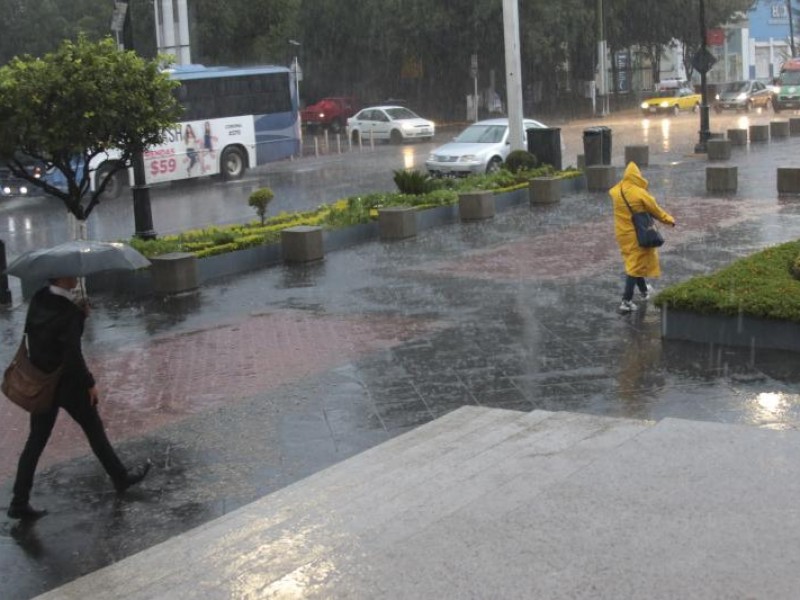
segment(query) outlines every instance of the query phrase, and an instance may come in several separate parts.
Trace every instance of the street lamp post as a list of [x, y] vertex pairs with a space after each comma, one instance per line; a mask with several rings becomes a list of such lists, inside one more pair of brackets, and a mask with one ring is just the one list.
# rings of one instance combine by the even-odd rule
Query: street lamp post
[[699, 70], [701, 74], [701, 91], [700, 124], [699, 139], [698, 143], [695, 147], [695, 152], [704, 154], [707, 150], [707, 141], [711, 138], [710, 127], [707, 82], [707, 75], [708, 65], [701, 63], [708, 54], [706, 34], [705, 5], [704, 0], [699, 0], [699, 20], [701, 40], [701, 46], [699, 56], [703, 57], [701, 61], [697, 61], [703, 66]]
[[[149, 189], [145, 175], [143, 152], [138, 150], [133, 157], [134, 184], [132, 189], [134, 210], [135, 236], [142, 239], [155, 239], [157, 235], [153, 227]], [[125, 49], [129, 51], [134, 51], [133, 36], [133, 29], [130, 6], [124, 16], [123, 40]], [[128, 4], [128, 1], [121, 4]]]
[[792, 0], [786, 0], [788, 16], [789, 24], [790, 40], [790, 44], [791, 56], [794, 57], [795, 55], [795, 46], [793, 26], [793, 17]]

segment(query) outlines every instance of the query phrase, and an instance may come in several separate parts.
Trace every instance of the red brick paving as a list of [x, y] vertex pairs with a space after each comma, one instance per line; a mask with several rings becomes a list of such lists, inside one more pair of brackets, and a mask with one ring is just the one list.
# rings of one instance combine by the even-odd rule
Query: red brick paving
[[[101, 389], [101, 411], [112, 443], [131, 437], [137, 437], [196, 413], [207, 411], [351, 361], [368, 352], [389, 347], [418, 336], [434, 327], [431, 322], [408, 318], [335, 316], [319, 316], [298, 311], [282, 311], [244, 318], [240, 321], [197, 331], [154, 338], [145, 344], [128, 346], [112, 356], [95, 356], [89, 343], [84, 350]], [[6, 401], [0, 402], [0, 417], [4, 425], [0, 440], [0, 479], [12, 476], [27, 433], [27, 415]], [[41, 462], [42, 466], [89, 453], [88, 445], [78, 426], [62, 411]]]

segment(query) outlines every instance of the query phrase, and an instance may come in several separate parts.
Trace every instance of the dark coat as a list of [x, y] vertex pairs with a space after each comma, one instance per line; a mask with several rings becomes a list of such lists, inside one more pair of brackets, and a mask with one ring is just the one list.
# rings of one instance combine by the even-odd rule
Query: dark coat
[[64, 368], [59, 387], [59, 396], [66, 390], [84, 392], [95, 385], [95, 381], [85, 362], [82, 352], [81, 341], [86, 316], [83, 310], [67, 298], [51, 293], [49, 286], [38, 290], [30, 301], [25, 328], [28, 338], [29, 355], [32, 363], [44, 371], [51, 372], [63, 364]]

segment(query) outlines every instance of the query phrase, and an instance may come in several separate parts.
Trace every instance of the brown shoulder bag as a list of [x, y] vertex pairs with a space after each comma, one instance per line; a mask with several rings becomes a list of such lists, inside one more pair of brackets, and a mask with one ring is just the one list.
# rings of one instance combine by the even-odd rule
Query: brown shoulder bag
[[54, 401], [56, 388], [61, 377], [63, 366], [59, 367], [51, 373], [46, 373], [30, 362], [25, 335], [22, 340], [14, 358], [5, 371], [0, 389], [5, 396], [14, 403], [32, 414], [38, 414], [46, 412], [52, 407]]

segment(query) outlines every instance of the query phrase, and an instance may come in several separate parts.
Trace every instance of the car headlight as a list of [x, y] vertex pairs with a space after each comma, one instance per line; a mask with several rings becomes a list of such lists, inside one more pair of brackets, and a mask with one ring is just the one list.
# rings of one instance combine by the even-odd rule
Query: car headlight
[[324, 119], [325, 118], [325, 114], [322, 112], [320, 113], [318, 114], [320, 115], [318, 115], [320, 119]]
[[647, 102], [643, 102], [641, 105], [642, 110], [643, 109], [647, 109], [649, 106]]
[[28, 188], [25, 186], [21, 186], [20, 188], [20, 192], [22, 195], [26, 195], [28, 192]]
[[715, 95], [715, 100], [720, 100], [720, 95], [718, 94]]
[[430, 154], [427, 159], [428, 162], [432, 162], [437, 160], [437, 158], [435, 154]]
[[459, 157], [458, 162], [473, 162], [477, 160], [477, 159], [476, 155], [463, 155]]
[[11, 193], [11, 188], [7, 186], [3, 187], [3, 193], [7, 195], [10, 195]]
[[403, 124], [402, 123], [401, 128], [404, 132], [411, 132], [415, 129], [414, 128], [412, 125], [408, 124]]
[[737, 96], [737, 100], [739, 101], [743, 101], [747, 99], [747, 94], [745, 93], [741, 93]]
[[669, 106], [669, 102], [667, 101], [662, 101], [659, 105], [660, 107], [665, 108]]

